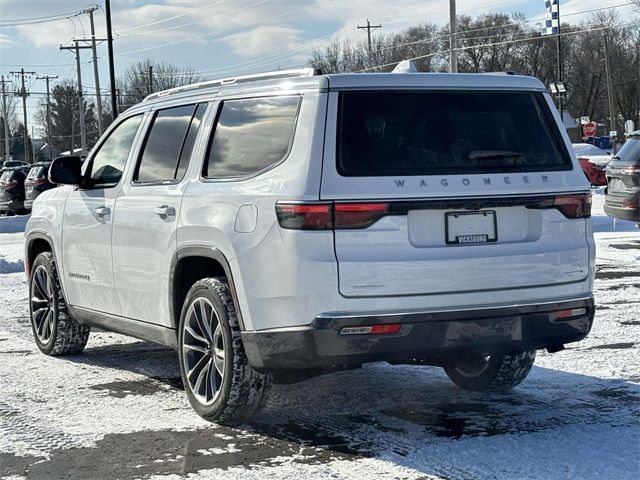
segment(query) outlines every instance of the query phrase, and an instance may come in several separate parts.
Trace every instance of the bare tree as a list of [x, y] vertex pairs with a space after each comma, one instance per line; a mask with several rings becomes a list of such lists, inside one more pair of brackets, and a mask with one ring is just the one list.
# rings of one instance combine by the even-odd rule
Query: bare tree
[[120, 108], [123, 110], [141, 101], [148, 95], [152, 93], [197, 82], [201, 80], [200, 76], [196, 74], [194, 70], [187, 68], [179, 67], [166, 62], [154, 63], [151, 59], [146, 59], [132, 64], [116, 82], [118, 92]]

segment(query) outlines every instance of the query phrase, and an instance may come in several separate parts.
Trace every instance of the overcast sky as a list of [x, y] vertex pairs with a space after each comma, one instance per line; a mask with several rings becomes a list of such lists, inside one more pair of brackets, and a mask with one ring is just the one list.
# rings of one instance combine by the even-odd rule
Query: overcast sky
[[[383, 24], [382, 32], [389, 33], [423, 21], [445, 24], [448, 20], [448, 0], [111, 0], [117, 75], [134, 61], [146, 58], [190, 67], [209, 78], [303, 65], [310, 52], [336, 38], [357, 40], [366, 38], [366, 33], [355, 27], [370, 18], [372, 24]], [[87, 15], [46, 23], [13, 27], [1, 25], [14, 20], [81, 11], [93, 0], [0, 0], [0, 72], [5, 75], [21, 67], [43, 74], [75, 79], [75, 66], [72, 51], [58, 51], [59, 44], [68, 44], [71, 39], [88, 35], [89, 23]], [[458, 14], [478, 15], [491, 12], [521, 12], [531, 19], [539, 18], [545, 13], [544, 0], [458, 0]], [[629, 0], [562, 0], [561, 9], [565, 21], [575, 22], [591, 14], [576, 14], [591, 9], [625, 4]], [[88, 49], [83, 54], [83, 82], [91, 92], [93, 85], [93, 72]], [[102, 88], [107, 87], [106, 45], [102, 44], [99, 49]], [[97, 35], [103, 36], [105, 31], [104, 11], [101, 7], [95, 14]], [[33, 93], [44, 91], [44, 82], [31, 79], [29, 83]], [[29, 114], [36, 110], [38, 94], [29, 99]], [[623, 16], [632, 13], [632, 6], [616, 8]]]

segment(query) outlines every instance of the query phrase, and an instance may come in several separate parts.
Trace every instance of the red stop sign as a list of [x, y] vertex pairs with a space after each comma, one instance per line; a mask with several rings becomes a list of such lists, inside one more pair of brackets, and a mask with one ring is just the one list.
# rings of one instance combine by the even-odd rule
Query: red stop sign
[[584, 137], [594, 137], [596, 134], [597, 129], [597, 125], [593, 122], [590, 122], [584, 125], [583, 126], [583, 133]]

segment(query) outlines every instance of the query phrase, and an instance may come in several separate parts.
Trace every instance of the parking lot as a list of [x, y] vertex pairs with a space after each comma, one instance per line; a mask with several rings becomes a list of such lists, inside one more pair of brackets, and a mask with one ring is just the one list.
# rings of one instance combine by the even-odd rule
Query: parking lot
[[292, 385], [276, 385], [266, 409], [248, 424], [234, 429], [204, 422], [191, 410], [180, 384], [177, 354], [169, 349], [107, 332], [93, 332], [84, 354], [54, 359], [40, 354], [31, 338], [19, 219], [0, 219], [0, 269], [0, 478], [183, 478], [332, 478], [478, 479], [501, 478], [585, 478], [636, 479], [640, 474], [640, 233], [630, 222], [616, 222], [602, 214], [602, 195], [594, 195], [594, 229], [598, 247], [595, 295], [597, 310], [594, 327], [587, 339], [553, 355], [540, 351], [533, 371], [525, 383], [509, 394], [468, 393], [454, 387], [439, 368], [372, 364], [361, 369], [322, 376]]

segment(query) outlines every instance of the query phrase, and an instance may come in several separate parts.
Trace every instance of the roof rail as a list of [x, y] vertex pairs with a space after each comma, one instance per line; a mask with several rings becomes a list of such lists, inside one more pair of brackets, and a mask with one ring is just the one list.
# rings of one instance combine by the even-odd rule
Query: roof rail
[[216, 86], [232, 85], [256, 81], [282, 78], [305, 77], [322, 74], [320, 70], [312, 68], [305, 68], [301, 69], [281, 70], [228, 78], [205, 81], [177, 87], [162, 91], [153, 93], [144, 98], [143, 102], [154, 98], [158, 98], [187, 91]]

